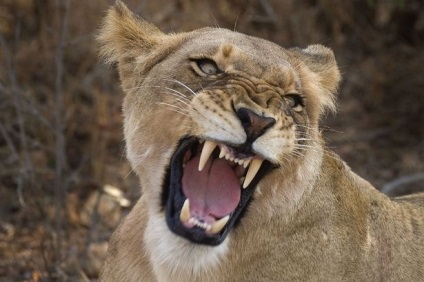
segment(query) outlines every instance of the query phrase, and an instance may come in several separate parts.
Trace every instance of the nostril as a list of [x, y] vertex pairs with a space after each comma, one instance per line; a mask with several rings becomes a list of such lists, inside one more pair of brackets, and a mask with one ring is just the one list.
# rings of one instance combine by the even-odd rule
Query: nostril
[[242, 108], [238, 110], [237, 111], [237, 115], [239, 119], [242, 124], [243, 128], [249, 127], [251, 123], [251, 119], [249, 115], [249, 111], [252, 112], [246, 108]]
[[261, 135], [269, 128], [274, 125], [276, 121], [274, 118], [266, 117], [257, 114], [249, 109], [245, 108], [239, 108], [236, 112], [239, 119], [245, 131], [249, 138], [255, 139]]

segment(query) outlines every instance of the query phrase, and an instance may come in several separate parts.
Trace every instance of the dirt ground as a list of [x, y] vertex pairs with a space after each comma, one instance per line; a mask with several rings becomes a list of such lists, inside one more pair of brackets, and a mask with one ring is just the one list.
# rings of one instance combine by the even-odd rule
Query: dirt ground
[[[0, 281], [95, 281], [104, 257], [110, 235], [141, 194], [138, 183], [125, 158], [125, 148], [122, 132], [121, 102], [123, 97], [115, 71], [99, 63], [94, 38], [102, 17], [112, 1], [101, 0], [81, 1], [59, 0], [0, 0]], [[419, 0], [383, 0], [353, 1], [319, 0], [296, 1], [260, 0], [127, 0], [127, 4], [137, 14], [159, 26], [162, 30], [175, 32], [209, 26], [226, 28], [268, 39], [286, 47], [320, 43], [333, 48], [343, 75], [343, 82], [339, 92], [338, 113], [329, 115], [322, 121], [322, 128], [329, 147], [339, 155], [359, 174], [390, 195], [399, 195], [424, 190], [424, 3]]]

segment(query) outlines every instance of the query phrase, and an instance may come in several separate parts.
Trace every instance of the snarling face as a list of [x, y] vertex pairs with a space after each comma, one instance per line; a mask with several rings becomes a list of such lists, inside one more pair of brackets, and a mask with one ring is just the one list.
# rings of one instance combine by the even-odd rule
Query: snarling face
[[131, 29], [128, 21], [123, 25], [122, 19], [114, 24], [121, 26], [120, 34], [115, 30], [114, 36], [103, 34], [101, 40], [110, 46], [102, 51], [117, 62], [126, 96], [124, 106], [127, 155], [141, 180], [143, 192], [148, 199], [150, 212], [163, 219], [174, 234], [195, 243], [210, 245], [219, 245], [239, 222], [252, 202], [261, 199], [255, 196], [257, 185], [267, 180], [273, 170], [294, 166], [303, 161], [304, 152], [312, 148], [317, 137], [317, 124], [322, 110], [333, 107], [333, 94], [340, 79], [332, 52], [325, 47], [314, 45], [304, 49], [285, 49], [267, 41], [226, 30], [209, 28], [187, 33], [167, 35], [142, 21], [131, 18]]
[[[245, 52], [237, 46], [237, 39], [229, 40], [218, 42], [203, 42], [204, 47], [185, 53], [185, 60], [177, 62], [178, 70], [184, 70], [185, 75], [180, 77], [172, 73], [168, 76], [173, 83], [168, 84], [164, 96], [171, 96], [173, 100], [162, 104], [168, 111], [185, 117], [180, 125], [185, 129], [179, 137], [179, 141], [168, 165], [162, 190], [167, 223], [172, 231], [194, 242], [213, 245], [221, 243], [243, 214], [251, 199], [257, 184], [270, 170], [274, 169], [301, 152], [306, 144], [307, 129], [309, 125], [309, 118], [306, 109], [307, 100], [302, 91], [300, 79], [291, 65], [287, 61], [263, 63], [264, 55]], [[213, 35], [214, 31], [209, 30], [204, 33]]]

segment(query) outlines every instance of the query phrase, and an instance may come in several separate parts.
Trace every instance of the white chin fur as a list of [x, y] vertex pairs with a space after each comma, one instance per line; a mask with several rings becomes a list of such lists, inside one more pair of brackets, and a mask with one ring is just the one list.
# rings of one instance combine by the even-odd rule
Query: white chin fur
[[213, 269], [217, 267], [224, 257], [227, 252], [229, 238], [227, 237], [220, 245], [212, 247], [192, 243], [185, 239], [176, 235], [169, 230], [163, 214], [161, 215], [151, 215], [148, 221], [146, 230], [144, 237], [154, 272], [159, 281], [187, 281], [186, 279], [192, 279], [213, 273]]

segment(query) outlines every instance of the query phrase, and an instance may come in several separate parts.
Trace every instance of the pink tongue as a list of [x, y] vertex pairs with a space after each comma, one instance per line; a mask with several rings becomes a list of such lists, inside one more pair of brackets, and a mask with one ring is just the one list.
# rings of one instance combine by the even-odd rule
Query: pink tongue
[[185, 196], [189, 199], [191, 215], [201, 219], [210, 216], [217, 218], [223, 217], [233, 212], [237, 206], [240, 200], [240, 183], [233, 170], [225, 159], [214, 159], [210, 158], [201, 172], [197, 171], [200, 157], [196, 156], [186, 164], [183, 174], [182, 185]]

